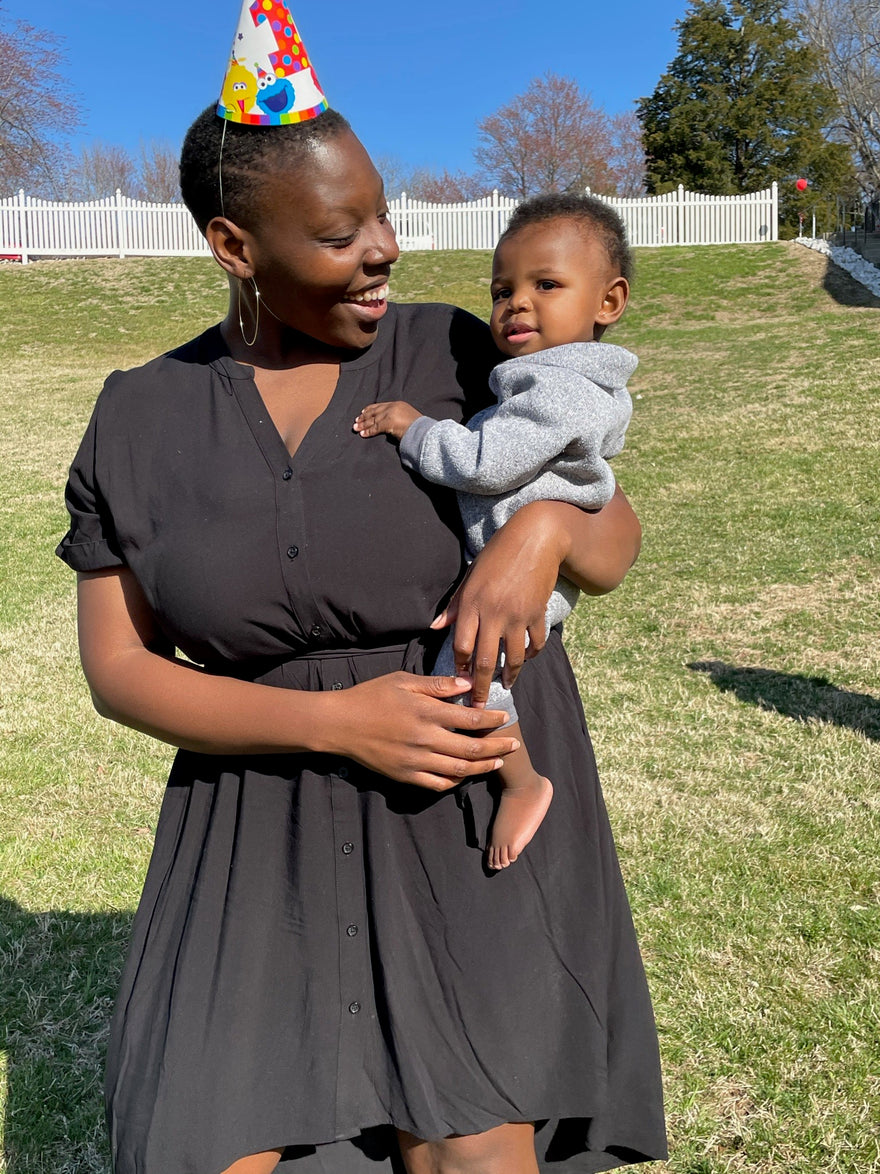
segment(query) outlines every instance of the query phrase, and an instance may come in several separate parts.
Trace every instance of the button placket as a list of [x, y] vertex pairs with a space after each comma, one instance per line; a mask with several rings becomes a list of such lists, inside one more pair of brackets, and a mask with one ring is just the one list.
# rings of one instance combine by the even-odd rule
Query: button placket
[[363, 1062], [367, 1054], [370, 1035], [375, 1029], [375, 1016], [369, 955], [368, 934], [361, 932], [367, 918], [362, 829], [358, 791], [341, 777], [346, 764], [333, 764], [336, 774], [328, 779], [330, 790], [336, 858], [336, 889], [339, 960], [339, 1046], [337, 1076], [337, 1128], [346, 1129], [357, 1109]]

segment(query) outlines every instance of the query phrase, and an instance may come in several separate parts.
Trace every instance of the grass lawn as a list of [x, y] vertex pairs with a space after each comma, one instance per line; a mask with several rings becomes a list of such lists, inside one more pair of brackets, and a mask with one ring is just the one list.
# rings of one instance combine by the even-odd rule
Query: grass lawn
[[[645, 525], [643, 555], [622, 588], [606, 598], [583, 601], [566, 631], [597, 753], [654, 997], [665, 1067], [673, 1174], [866, 1174], [880, 1171], [880, 510], [880, 303], [811, 251], [781, 244], [639, 251], [635, 299], [612, 339], [640, 354], [633, 423], [615, 468]], [[169, 749], [98, 719], [91, 708], [75, 655], [73, 576], [51, 553], [66, 526], [62, 498], [65, 473], [104, 375], [185, 340], [222, 314], [225, 286], [209, 260], [73, 260], [0, 267], [4, 376], [0, 390], [2, 737], [0, 744], [0, 1100], [5, 1099], [4, 1170], [11, 1174], [98, 1174], [107, 1170], [100, 1100], [101, 1061], [109, 1010], [151, 842]], [[397, 299], [454, 301], [487, 316], [488, 254], [421, 253], [404, 256], [394, 274]]]

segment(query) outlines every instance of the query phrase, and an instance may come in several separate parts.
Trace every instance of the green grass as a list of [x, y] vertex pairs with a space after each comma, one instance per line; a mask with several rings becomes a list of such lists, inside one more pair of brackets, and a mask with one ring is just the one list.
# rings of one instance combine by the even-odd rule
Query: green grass
[[[582, 602], [566, 633], [593, 735], [654, 997], [665, 1069], [674, 1174], [863, 1174], [880, 1171], [880, 657], [878, 610], [880, 304], [807, 249], [770, 245], [640, 251], [634, 301], [612, 339], [638, 351], [634, 419], [616, 471], [644, 521], [642, 558], [617, 593]], [[104, 374], [184, 340], [221, 314], [226, 289], [212, 262], [180, 260], [48, 262], [0, 269], [4, 366], [0, 444], [4, 540], [0, 552], [3, 703], [0, 712], [0, 1004], [4, 1018], [6, 1171], [10, 1174], [98, 1174], [107, 1170], [100, 1105], [100, 1069], [109, 1009], [148, 854], [169, 751], [93, 715], [75, 657], [72, 576], [50, 553], [65, 527], [62, 498], [66, 469]], [[456, 302], [486, 316], [489, 255], [424, 253], [405, 256], [395, 270], [395, 297]]]

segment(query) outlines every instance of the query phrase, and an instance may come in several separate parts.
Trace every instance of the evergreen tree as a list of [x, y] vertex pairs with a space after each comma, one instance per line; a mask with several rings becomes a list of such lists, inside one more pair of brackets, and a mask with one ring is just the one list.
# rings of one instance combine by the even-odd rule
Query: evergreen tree
[[781, 182], [782, 218], [797, 222], [795, 178], [808, 178], [813, 195], [838, 193], [850, 187], [853, 170], [849, 149], [827, 139], [825, 129], [834, 118], [837, 102], [830, 88], [817, 79], [816, 52], [800, 38], [797, 27], [783, 15], [785, 5], [777, 0], [691, 0], [690, 8], [677, 26], [680, 49], [651, 96], [640, 101], [638, 109], [648, 161], [647, 189], [655, 194], [683, 184], [689, 189], [715, 194], [732, 194], [766, 188], [774, 180]]

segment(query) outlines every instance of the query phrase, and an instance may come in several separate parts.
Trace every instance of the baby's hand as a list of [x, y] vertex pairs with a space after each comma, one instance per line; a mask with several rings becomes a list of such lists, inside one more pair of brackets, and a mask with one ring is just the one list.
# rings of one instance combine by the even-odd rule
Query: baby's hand
[[391, 435], [399, 441], [411, 425], [422, 414], [407, 403], [400, 400], [373, 404], [363, 409], [354, 422], [352, 429], [365, 439], [383, 433]]

